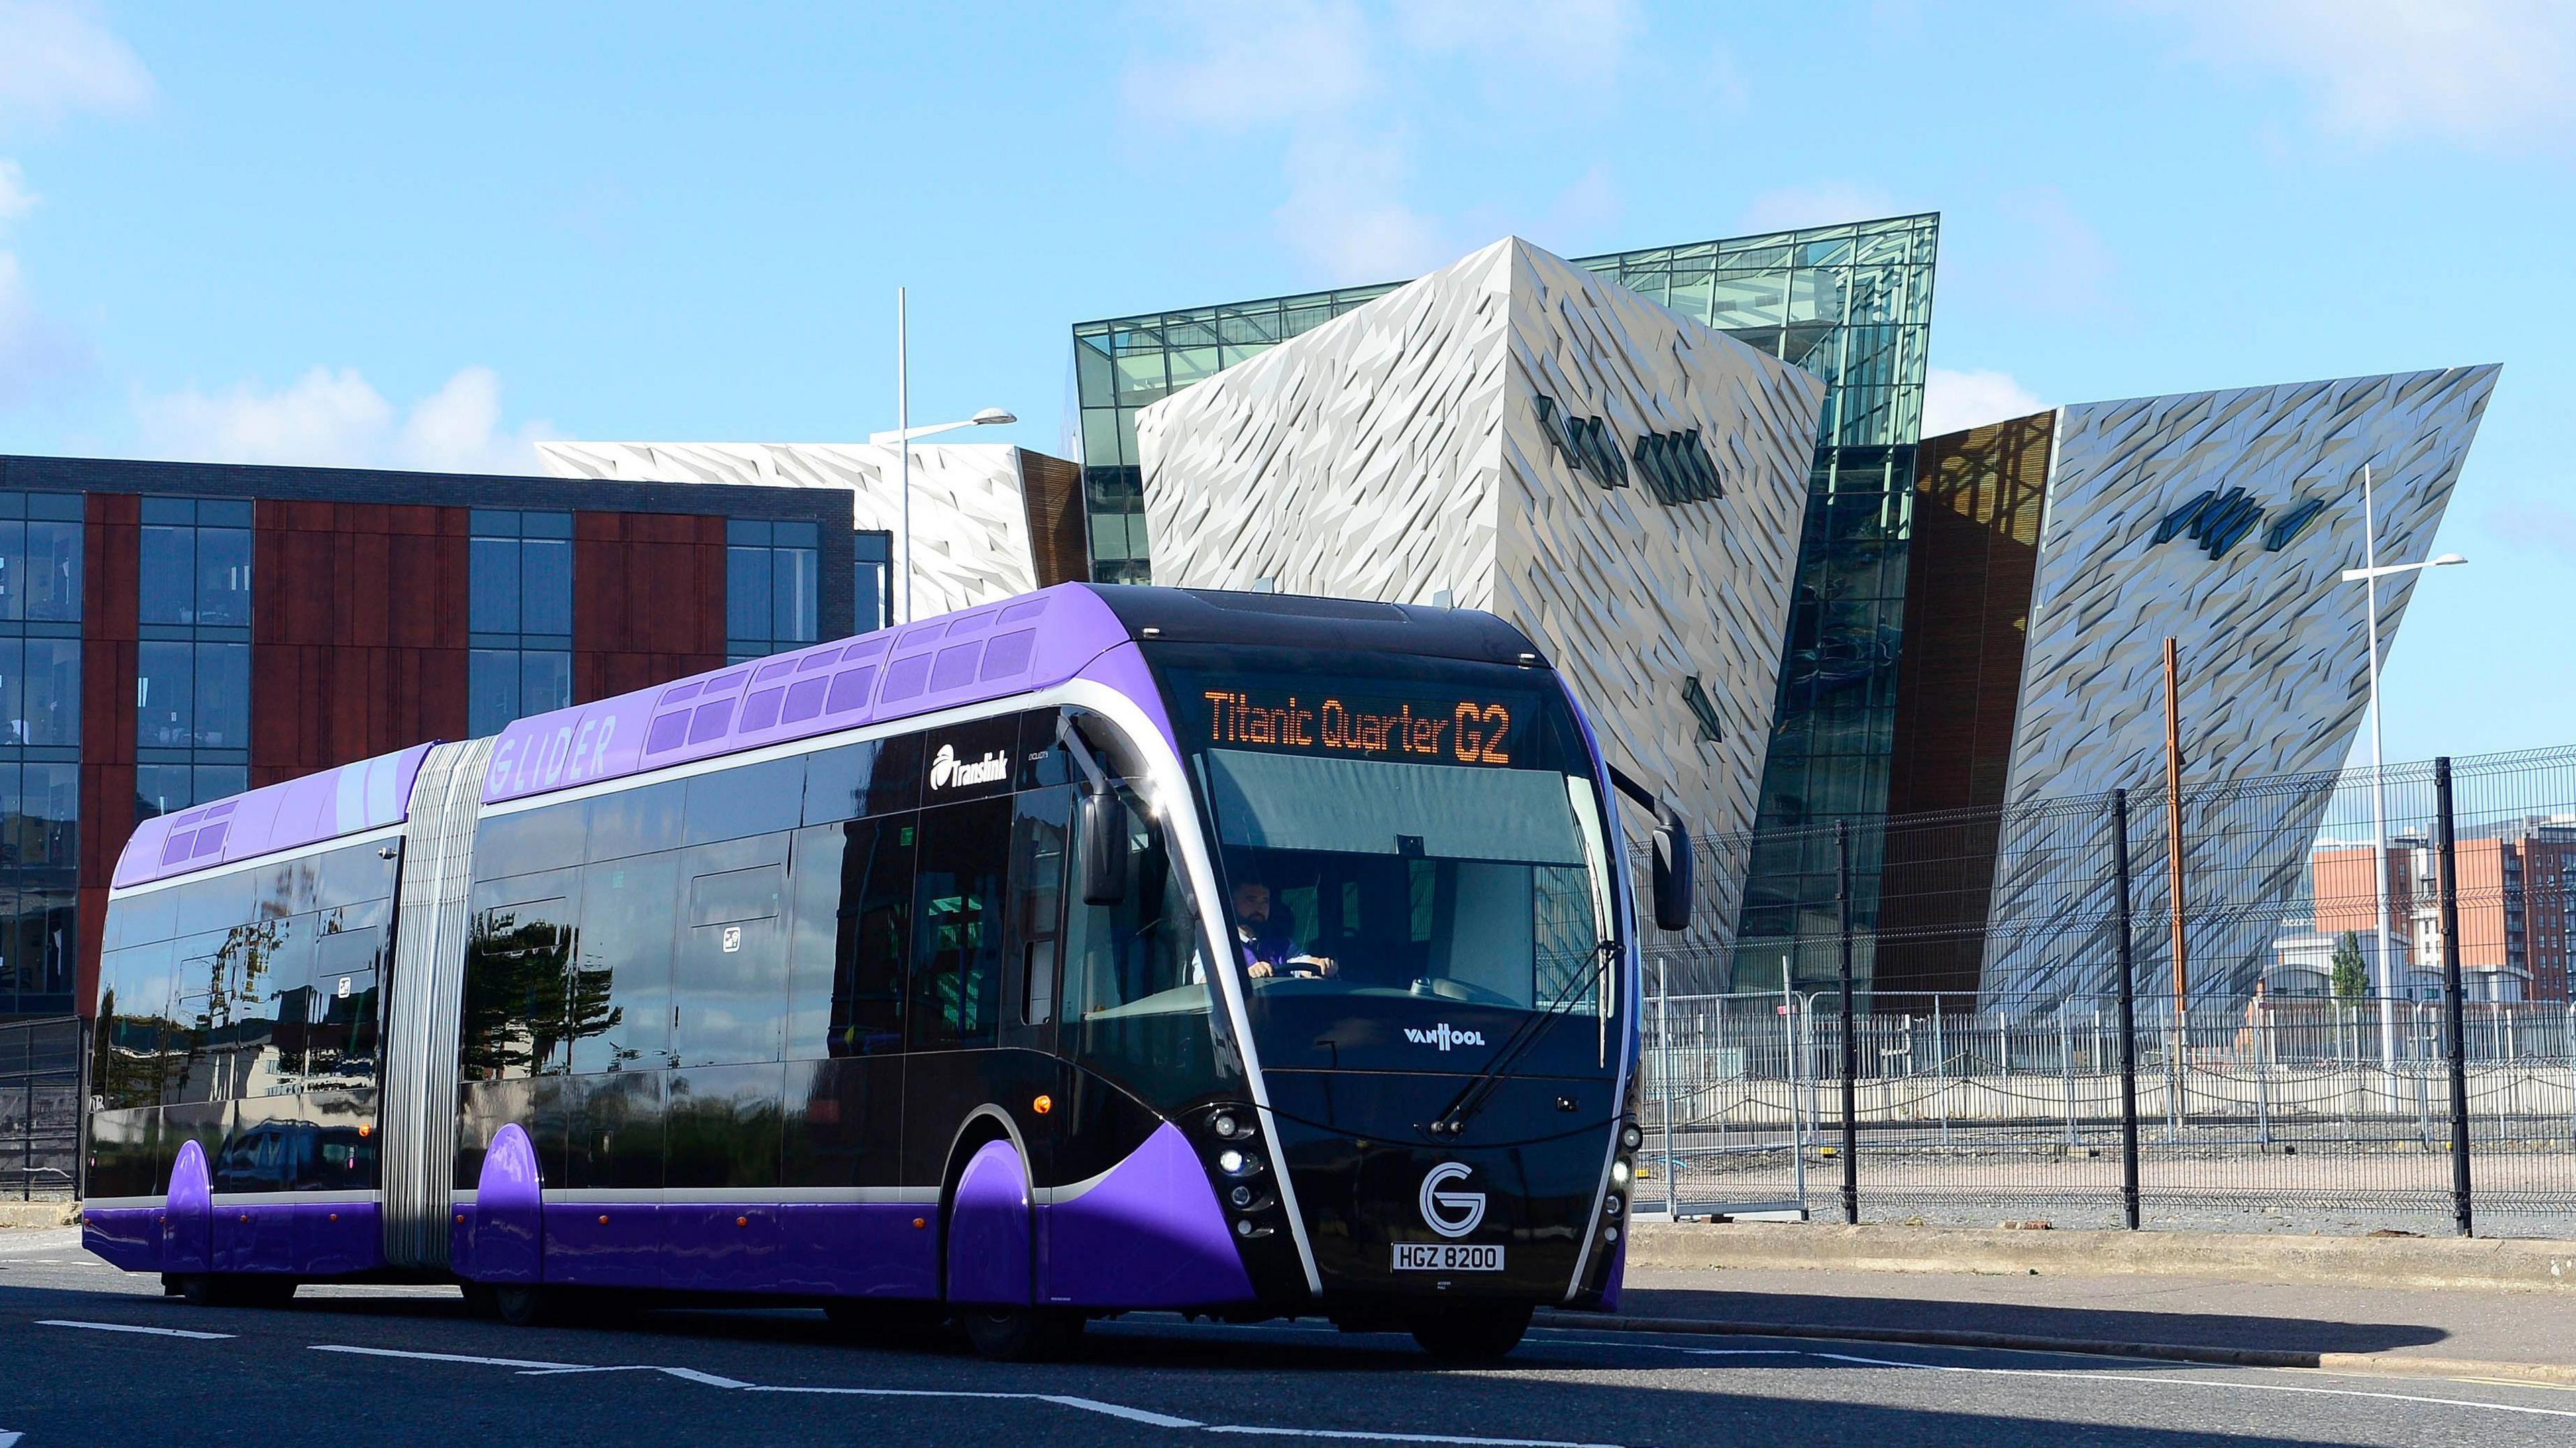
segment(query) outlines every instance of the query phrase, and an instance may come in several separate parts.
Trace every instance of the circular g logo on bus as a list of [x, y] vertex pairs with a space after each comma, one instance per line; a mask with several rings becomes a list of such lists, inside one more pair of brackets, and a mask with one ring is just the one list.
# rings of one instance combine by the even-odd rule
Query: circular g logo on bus
[[1461, 1163], [1447, 1162], [1434, 1167], [1426, 1174], [1419, 1193], [1418, 1204], [1425, 1224], [1435, 1233], [1448, 1238], [1459, 1238], [1471, 1233], [1481, 1224], [1486, 1208], [1486, 1195], [1480, 1192], [1441, 1190], [1449, 1183], [1463, 1180], [1471, 1174], [1471, 1168]]

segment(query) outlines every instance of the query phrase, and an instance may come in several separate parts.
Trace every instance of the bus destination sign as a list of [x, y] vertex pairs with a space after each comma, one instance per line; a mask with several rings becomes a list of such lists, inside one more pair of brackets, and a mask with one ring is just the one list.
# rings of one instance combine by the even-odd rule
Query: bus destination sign
[[1407, 761], [1499, 766], [1511, 765], [1513, 715], [1506, 704], [1488, 699], [1448, 697], [1434, 701], [1358, 696], [1320, 691], [1312, 695], [1211, 688], [1203, 691], [1209, 743]]

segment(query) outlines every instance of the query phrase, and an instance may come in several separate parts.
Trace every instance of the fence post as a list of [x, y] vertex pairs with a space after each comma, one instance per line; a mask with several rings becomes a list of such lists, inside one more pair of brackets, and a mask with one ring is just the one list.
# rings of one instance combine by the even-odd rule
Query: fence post
[[[1940, 1122], [1942, 1143], [1945, 1148], [1950, 1145], [1951, 1138], [1946, 1089], [1946, 1045], [1940, 993], [1934, 992], [1933, 997], [1933, 1049], [1936, 1071], [1936, 1099]], [[2571, 1115], [2571, 1135], [2576, 1137], [2576, 1115]], [[2576, 1014], [2571, 1014], [2571, 1031], [2576, 1033]]]
[[2058, 1025], [2061, 1065], [2061, 1087], [2066, 1119], [2066, 1141], [2070, 1149], [2078, 1143], [2075, 1091], [2071, 1062], [2071, 1037], [2067, 1013], [2067, 1002], [2062, 999], [2058, 1009]]
[[1839, 974], [1841, 991], [1840, 1024], [1842, 1055], [1842, 1194], [1847, 1223], [1858, 1224], [1857, 1179], [1857, 1058], [1854, 1036], [1854, 950], [1851, 889], [1852, 871], [1848, 821], [1837, 821]]
[[2458, 1233], [2464, 1237], [2473, 1235], [2471, 1166], [2469, 1147], [2469, 1114], [2465, 1067], [2463, 983], [2459, 933], [2453, 783], [2450, 757], [2444, 756], [2435, 760], [2435, 775], [2440, 876], [2439, 905], [2443, 947], [2446, 1047], [2448, 1051], [2454, 1207]]
[[1804, 1155], [1804, 1125], [1806, 1117], [1802, 1114], [1803, 1072], [1800, 1062], [1802, 1051], [1799, 1037], [1801, 1022], [1799, 1003], [1793, 991], [1789, 956], [1783, 955], [1783, 1004], [1781, 1009], [1789, 1082], [1788, 1104], [1791, 1117], [1791, 1127], [1794, 1189], [1802, 1221], [1807, 1213], [1806, 1166]]
[[2133, 1231], [2140, 1229], [2139, 1135], [2136, 1070], [2136, 1026], [2134, 1008], [2133, 940], [2130, 908], [2129, 809], [2126, 789], [2112, 792], [2112, 825], [2114, 836], [2115, 914], [2122, 1109], [2122, 1193], [2126, 1227]]
[[2253, 1022], [2258, 1122], [2258, 1144], [2268, 1146], [2272, 1143], [2270, 1116], [2270, 1078], [2272, 1051], [2270, 1032], [2271, 1015], [2266, 997], [2258, 993], [2253, 1004]]
[[1663, 1170], [1668, 1221], [1678, 1221], [1678, 1201], [1673, 1110], [1672, 1045], [1669, 1015], [1668, 957], [1659, 955], [1657, 991], [1658, 1050], [1662, 1103], [1664, 1160]]

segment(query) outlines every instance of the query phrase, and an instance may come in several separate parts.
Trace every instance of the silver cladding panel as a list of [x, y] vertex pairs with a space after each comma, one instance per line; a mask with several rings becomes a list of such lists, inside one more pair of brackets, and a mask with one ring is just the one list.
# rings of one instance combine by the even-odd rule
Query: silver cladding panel
[[[2271, 931], [2303, 872], [2327, 789], [2233, 783], [2341, 767], [2367, 710], [2364, 590], [2338, 576], [2364, 561], [2361, 466], [2372, 465], [2381, 563], [2425, 560], [2499, 371], [2482, 366], [2076, 405], [2059, 410], [2006, 789], [2008, 807], [2146, 786], [2139, 824], [2140, 905], [2162, 915], [2163, 639], [2177, 638], [2181, 664], [2187, 888], [2191, 890], [2193, 996], [2248, 993], [2269, 953]], [[2040, 837], [2017, 841], [2006, 831], [1994, 900], [1982, 985], [1990, 995], [2028, 997], [2112, 989], [2111, 954], [2041, 922], [2073, 918], [2056, 904], [2062, 865]], [[2325, 501], [2313, 525], [2281, 551], [2267, 551], [2261, 526], [2215, 560], [2188, 537], [2152, 542], [2161, 520], [2203, 490], [2239, 487], [2267, 509], [2266, 524], [2297, 499]], [[2381, 583], [2383, 663], [2413, 589], [2411, 574]]]
[[[1284, 592], [1487, 609], [1520, 626], [1549, 653], [1593, 721], [1608, 761], [1674, 799], [1701, 832], [1749, 830], [1768, 733], [1823, 384], [1817, 378], [1516, 239], [1506, 239], [1146, 408], [1137, 421], [1154, 579], [1170, 585]], [[1645, 433], [1698, 432], [1726, 487], [1722, 500], [1662, 505], [1637, 481], [1607, 488], [1574, 467], [1540, 424], [1538, 397], [1575, 416], [1602, 418], [1622, 455]], [[1683, 679], [1696, 675], [1716, 705], [1722, 738], [1708, 741], [1684, 698]], [[1706, 880], [1726, 898], [1700, 916], [1732, 928], [1739, 880]]]
[[488, 738], [438, 745], [424, 762], [413, 788], [401, 867], [395, 961], [391, 977], [383, 1108], [384, 1249], [388, 1263], [401, 1267], [438, 1269], [447, 1267], [459, 1075], [459, 1044], [469, 889], [482, 786], [494, 741]]
[[[1007, 444], [916, 443], [910, 448], [911, 514], [915, 529], [913, 617], [927, 617], [1027, 593], [1037, 587], [1017, 447]], [[536, 444], [542, 468], [555, 477], [802, 487], [848, 491], [852, 499], [854, 528], [894, 534], [897, 567], [902, 563], [904, 510], [898, 449], [870, 444], [749, 444], [561, 441]]]

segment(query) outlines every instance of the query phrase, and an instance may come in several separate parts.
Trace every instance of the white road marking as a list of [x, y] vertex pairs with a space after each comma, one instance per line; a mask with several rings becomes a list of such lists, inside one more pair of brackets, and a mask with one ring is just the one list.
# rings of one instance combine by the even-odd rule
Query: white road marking
[[1041, 1400], [1059, 1405], [1165, 1428], [1199, 1428], [1205, 1425], [1199, 1421], [1079, 1396], [1047, 1394], [1038, 1396]]
[[569, 1370], [581, 1365], [541, 1361], [343, 1345], [310, 1345], [309, 1350], [335, 1353], [518, 1368]]
[[8, 1430], [0, 1430], [0, 1448], [11, 1448], [21, 1441], [22, 1433]]
[[114, 1323], [74, 1320], [38, 1320], [36, 1325], [40, 1325], [98, 1331], [162, 1336], [199, 1340], [224, 1340], [234, 1338], [234, 1334]]
[[1362, 1443], [1467, 1443], [1478, 1448], [1619, 1448], [1615, 1443], [1571, 1443], [1563, 1438], [1462, 1438], [1454, 1433], [1371, 1433], [1363, 1427], [1251, 1427], [1220, 1421], [1208, 1428], [1208, 1433], [1240, 1433], [1261, 1438], [1351, 1438]]
[[2202, 1379], [2175, 1375], [2051, 1369], [1988, 1367], [1883, 1359], [1817, 1349], [1713, 1349], [1661, 1343], [1552, 1338], [1564, 1344], [1655, 1350], [1707, 1357], [1785, 1355], [1862, 1365], [1914, 1370], [2065, 1380], [2071, 1379], [2156, 1385], [2183, 1385], [2225, 1390], [2327, 1396], [2461, 1407], [2548, 1417], [2576, 1418], [2576, 1410], [2373, 1390], [2248, 1381]]

